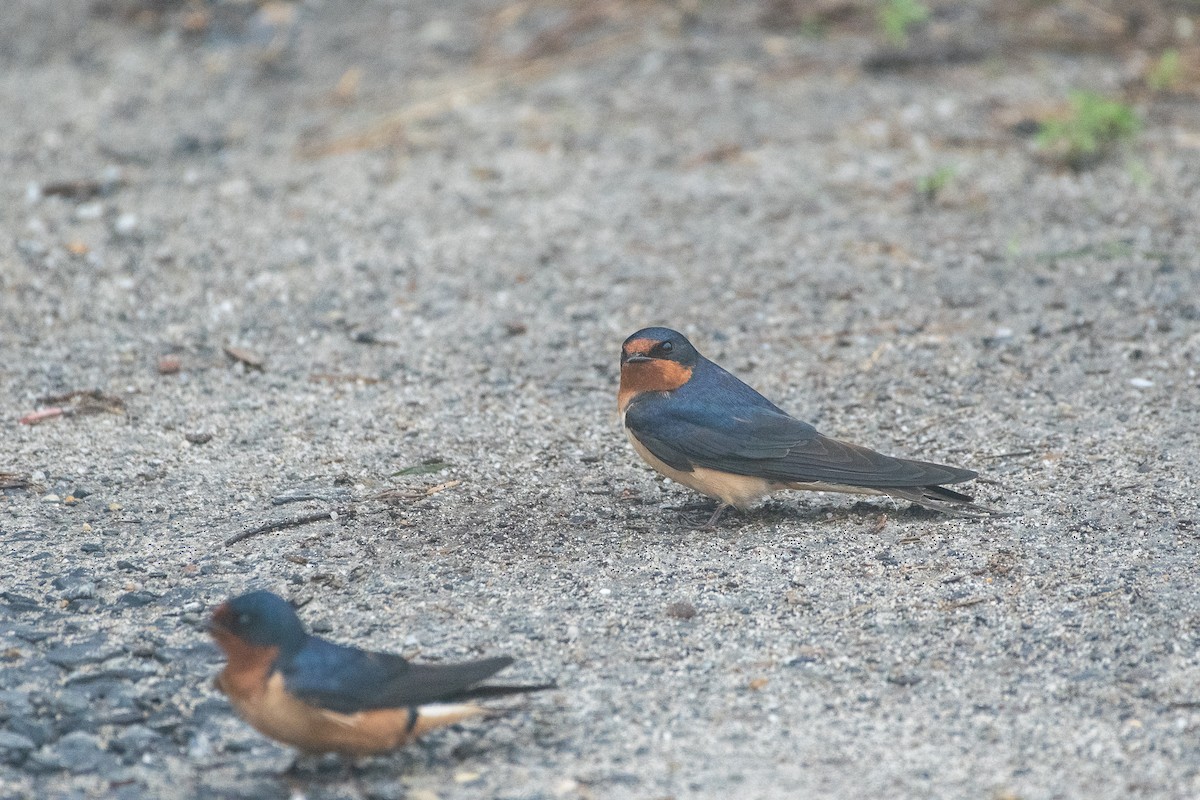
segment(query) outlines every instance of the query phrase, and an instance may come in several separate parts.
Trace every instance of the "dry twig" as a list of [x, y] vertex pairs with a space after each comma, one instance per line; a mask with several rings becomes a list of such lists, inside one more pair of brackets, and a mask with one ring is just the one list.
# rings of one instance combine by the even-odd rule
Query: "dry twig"
[[280, 530], [297, 527], [307, 524], [328, 520], [336, 520], [342, 517], [354, 517], [354, 508], [348, 508], [341, 511], [325, 511], [288, 519], [271, 521], [229, 537], [224, 541], [224, 545], [227, 547], [255, 536]]

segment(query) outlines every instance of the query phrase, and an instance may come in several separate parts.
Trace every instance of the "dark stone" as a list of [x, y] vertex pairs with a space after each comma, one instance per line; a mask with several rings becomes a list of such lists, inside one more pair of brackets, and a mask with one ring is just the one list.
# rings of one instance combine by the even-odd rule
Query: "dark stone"
[[886, 679], [888, 682], [898, 686], [906, 687], [913, 686], [921, 682], [922, 677], [914, 674], [889, 674]]
[[221, 743], [221, 749], [227, 753], [248, 753], [254, 751], [262, 746], [262, 739], [248, 736], [242, 738], [228, 739]]
[[148, 727], [161, 734], [167, 734], [172, 732], [178, 728], [183, 724], [183, 719], [175, 710], [163, 710], [150, 715], [142, 722]]
[[0, 724], [12, 719], [28, 716], [33, 712], [26, 692], [13, 690], [0, 691]]
[[43, 660], [37, 659], [27, 659], [18, 666], [0, 669], [0, 687], [7, 689], [16, 689], [28, 686], [44, 686], [57, 684], [61, 677], [62, 673], [61, 669]]
[[40, 609], [41, 605], [37, 600], [9, 591], [0, 592], [0, 598], [7, 602], [9, 608], [17, 612], [31, 611]]
[[100, 663], [119, 655], [123, 652], [121, 647], [106, 644], [108, 638], [102, 634], [98, 634], [86, 640], [69, 645], [58, 647], [46, 654], [46, 660], [52, 663], [69, 670], [74, 670], [83, 665]]
[[224, 781], [218, 776], [213, 776], [206, 781], [206, 789], [211, 792], [211, 796], [223, 798], [227, 800], [271, 800], [275, 798], [282, 800], [291, 797], [288, 785], [274, 777], [259, 779], [251, 779], [241, 776]]
[[52, 725], [47, 721], [36, 719], [30, 716], [12, 718], [5, 726], [9, 731], [27, 738], [34, 742], [35, 746], [40, 747], [53, 738], [54, 734]]
[[112, 756], [105, 752], [98, 738], [93, 734], [81, 731], [73, 731], [66, 734], [54, 744], [43, 747], [29, 757], [30, 764], [35, 770], [46, 771], [66, 770], [74, 774], [92, 773], [99, 770], [112, 760]]
[[123, 684], [137, 681], [154, 674], [156, 670], [149, 670], [132, 667], [119, 667], [121, 668], [104, 669], [86, 672], [77, 672], [66, 679], [64, 685], [71, 686], [113, 683]]
[[876, 554], [875, 558], [881, 563], [886, 566], [898, 566], [900, 563], [890, 551], [885, 550]]
[[111, 746], [114, 751], [127, 757], [123, 760], [128, 764], [136, 762], [142, 754], [162, 751], [168, 747], [169, 743], [164, 737], [141, 724], [131, 724], [120, 731], [111, 741]]
[[102, 725], [106, 724], [123, 726], [141, 722], [145, 715], [140, 711], [131, 707], [119, 707], [102, 714], [97, 718], [97, 722]]
[[161, 656], [158, 649], [154, 643], [146, 643], [135, 645], [129, 653], [136, 658], [145, 659], [153, 659], [165, 662], [168, 660]]
[[35, 644], [45, 640], [52, 635], [51, 631], [30, 626], [13, 626], [12, 631], [17, 637], [31, 644]]
[[59, 590], [59, 597], [69, 601], [96, 598], [97, 583], [81, 570], [75, 570], [71, 574], [57, 577], [52, 581], [52, 585]]
[[683, 601], [670, 603], [666, 608], [666, 614], [671, 617], [678, 619], [686, 620], [694, 618], [698, 612], [694, 605], [689, 602]]
[[193, 720], [202, 721], [215, 717], [221, 718], [228, 717], [232, 712], [229, 702], [222, 697], [213, 697], [203, 700], [196, 704], [192, 712]]
[[117, 600], [122, 605], [133, 607], [143, 607], [154, 603], [158, 598], [158, 596], [148, 591], [141, 590], [126, 593]]
[[123, 780], [109, 783], [107, 795], [108, 800], [143, 800], [152, 794], [144, 782], [130, 778]]
[[7, 730], [0, 730], [0, 763], [17, 766], [24, 761], [28, 754], [36, 748], [35, 742], [23, 735]]
[[94, 700], [78, 689], [66, 688], [52, 694], [47, 692], [36, 692], [31, 694], [31, 701], [38, 719], [48, 725], [51, 730], [50, 738], [64, 735], [71, 732], [95, 730], [98, 724], [93, 713]]

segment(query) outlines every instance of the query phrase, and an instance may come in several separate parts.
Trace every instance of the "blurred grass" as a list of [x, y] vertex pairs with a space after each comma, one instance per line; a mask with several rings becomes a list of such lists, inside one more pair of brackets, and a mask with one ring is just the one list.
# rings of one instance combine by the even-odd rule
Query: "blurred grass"
[[930, 9], [918, 0], [882, 0], [878, 12], [878, 22], [888, 39], [894, 44], [902, 45], [907, 44], [909, 29], [913, 26], [925, 21], [930, 17]]
[[1141, 48], [1158, 54], [1172, 47], [1178, 51], [1200, 48], [1200, 0], [760, 0], [760, 22], [767, 28], [803, 28], [809, 31], [872, 33], [887, 44], [904, 45], [915, 27], [940, 28], [946, 34], [971, 37], [992, 36], [1001, 42], [1005, 54], [1031, 49], [1122, 53], [1127, 48]]
[[1062, 117], [1044, 122], [1037, 137], [1037, 143], [1044, 151], [1075, 170], [1087, 167], [1124, 142], [1133, 138], [1141, 125], [1133, 108], [1124, 102], [1087, 91], [1075, 91], [1071, 96], [1069, 113]]

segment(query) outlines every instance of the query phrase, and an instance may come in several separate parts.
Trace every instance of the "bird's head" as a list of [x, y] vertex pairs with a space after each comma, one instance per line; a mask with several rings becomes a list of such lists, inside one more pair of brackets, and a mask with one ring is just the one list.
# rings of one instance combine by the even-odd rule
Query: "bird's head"
[[663, 327], [644, 328], [630, 336], [623, 343], [621, 353], [621, 380], [619, 394], [619, 408], [623, 412], [630, 401], [639, 394], [650, 392], [669, 392], [678, 389], [690, 380], [693, 369], [701, 357], [692, 344], [679, 332]]
[[290, 604], [279, 596], [267, 591], [254, 591], [234, 598], [215, 608], [207, 629], [227, 653], [234, 640], [258, 648], [278, 648], [281, 653], [289, 654], [299, 650], [307, 637], [303, 624]]

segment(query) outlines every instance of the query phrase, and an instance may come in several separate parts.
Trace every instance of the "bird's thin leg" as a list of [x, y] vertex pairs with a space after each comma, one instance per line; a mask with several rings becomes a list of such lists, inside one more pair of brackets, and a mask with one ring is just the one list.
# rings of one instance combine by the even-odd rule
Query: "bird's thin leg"
[[723, 514], [724, 511], [729, 507], [729, 503], [719, 503], [717, 507], [709, 519], [699, 530], [710, 530], [715, 529], [717, 523]]

